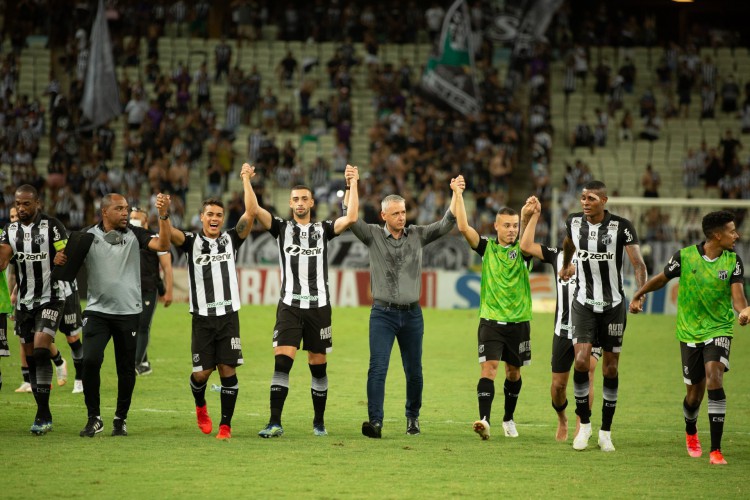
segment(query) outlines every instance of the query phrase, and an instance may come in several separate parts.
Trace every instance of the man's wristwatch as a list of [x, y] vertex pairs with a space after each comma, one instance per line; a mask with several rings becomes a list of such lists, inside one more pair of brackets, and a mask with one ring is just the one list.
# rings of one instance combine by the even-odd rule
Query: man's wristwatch
[[169, 215], [168, 213], [167, 215], [161, 216], [160, 214], [159, 219], [162, 220], [168, 220], [170, 216]]

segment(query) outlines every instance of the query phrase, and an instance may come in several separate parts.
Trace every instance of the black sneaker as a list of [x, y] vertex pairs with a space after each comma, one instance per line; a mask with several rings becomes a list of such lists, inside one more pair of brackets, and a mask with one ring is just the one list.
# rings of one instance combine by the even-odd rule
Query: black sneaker
[[377, 421], [365, 421], [362, 425], [362, 434], [370, 438], [381, 438], [382, 430], [382, 423]]
[[96, 417], [89, 417], [88, 421], [84, 429], [80, 431], [79, 435], [82, 437], [91, 437], [103, 431], [103, 423], [100, 417]]
[[419, 422], [418, 418], [411, 418], [407, 417], [407, 421], [406, 434], [409, 435], [420, 435], [420, 429]]
[[113, 429], [111, 435], [114, 436], [128, 436], [126, 422], [124, 419], [116, 418], [113, 421]]
[[136, 366], [135, 370], [137, 375], [139, 376], [148, 375], [152, 373], [152, 369], [150, 364], [149, 362], [145, 362]]

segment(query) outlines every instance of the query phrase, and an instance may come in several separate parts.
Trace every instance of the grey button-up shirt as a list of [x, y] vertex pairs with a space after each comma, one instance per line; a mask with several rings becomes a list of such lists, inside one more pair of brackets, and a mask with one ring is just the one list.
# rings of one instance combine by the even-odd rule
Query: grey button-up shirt
[[426, 226], [411, 225], [404, 229], [404, 233], [401, 238], [395, 239], [384, 225], [367, 224], [360, 219], [351, 227], [352, 233], [368, 247], [369, 253], [372, 295], [374, 299], [401, 304], [409, 304], [419, 300], [421, 292], [422, 247], [448, 233], [455, 227], [456, 219], [449, 209], [441, 220]]

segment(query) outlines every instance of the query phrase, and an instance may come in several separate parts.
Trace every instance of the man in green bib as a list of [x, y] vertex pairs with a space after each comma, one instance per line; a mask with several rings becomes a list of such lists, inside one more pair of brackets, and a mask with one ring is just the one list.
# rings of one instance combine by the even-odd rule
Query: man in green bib
[[660, 289], [671, 279], [679, 277], [678, 305], [676, 335], [680, 342], [683, 376], [688, 391], [683, 403], [687, 450], [690, 456], [696, 458], [703, 454], [697, 432], [697, 421], [702, 400], [707, 389], [711, 443], [710, 464], [722, 465], [727, 463], [722, 454], [721, 445], [726, 409], [726, 399], [723, 387], [723, 373], [729, 370], [729, 356], [734, 324], [734, 311], [739, 312], [739, 324], [745, 326], [750, 319], [750, 312], [743, 288], [743, 263], [733, 249], [739, 236], [736, 230], [734, 213], [726, 211], [708, 213], [703, 219], [702, 226], [706, 241], [681, 249], [672, 256], [662, 272], [651, 279], [634, 294], [629, 311], [635, 314], [642, 311], [642, 298], [646, 293]]

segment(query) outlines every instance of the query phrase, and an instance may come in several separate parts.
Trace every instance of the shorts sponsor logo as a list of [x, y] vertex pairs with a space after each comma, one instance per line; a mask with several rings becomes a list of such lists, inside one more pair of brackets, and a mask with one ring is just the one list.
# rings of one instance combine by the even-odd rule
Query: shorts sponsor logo
[[224, 306], [229, 306], [233, 303], [232, 302], [231, 300], [226, 300], [222, 301], [217, 301], [205, 304], [207, 308], [212, 308]]
[[195, 264], [200, 266], [204, 266], [213, 263], [230, 261], [232, 257], [232, 253], [226, 252], [228, 253], [216, 254], [202, 254], [197, 256], [194, 260]]
[[320, 339], [323, 340], [331, 339], [331, 326], [324, 328], [323, 327], [320, 331]]
[[48, 252], [34, 253], [30, 253], [20, 252], [15, 254], [18, 263], [25, 262], [33, 262], [46, 260], [48, 257]]
[[727, 280], [728, 278], [728, 271], [726, 270], [719, 270], [718, 273], [718, 278], [721, 280]]
[[714, 343], [717, 347], [721, 347], [728, 350], [730, 349], [731, 342], [730, 338], [726, 337], [719, 337], [714, 339]]
[[615, 259], [615, 254], [611, 252], [591, 252], [584, 250], [578, 250], [577, 255], [578, 259], [582, 261], [609, 261]]
[[64, 316], [64, 322], [68, 324], [72, 324], [76, 323], [77, 318], [77, 314], [73, 313]]
[[530, 341], [524, 341], [519, 344], [519, 354], [522, 354], [530, 351]]
[[200, 355], [196, 353], [194, 353], [192, 357], [193, 361], [193, 363], [199, 363], [200, 361]]
[[611, 324], [609, 325], [608, 326], [608, 335], [612, 337], [622, 337], [624, 332], [624, 324]]
[[323, 248], [318, 248], [304, 249], [297, 245], [288, 245], [284, 250], [288, 255], [293, 256], [315, 256], [322, 255], [323, 251]]
[[241, 339], [238, 337], [232, 337], [230, 341], [231, 345], [231, 349], [236, 350], [241, 350]]
[[41, 314], [42, 319], [44, 319], [52, 321], [57, 321], [59, 314], [59, 312], [52, 309], [44, 309]]
[[605, 301], [600, 301], [592, 299], [586, 299], [585, 302], [590, 305], [595, 306], [605, 307], [609, 305], [609, 303]]

